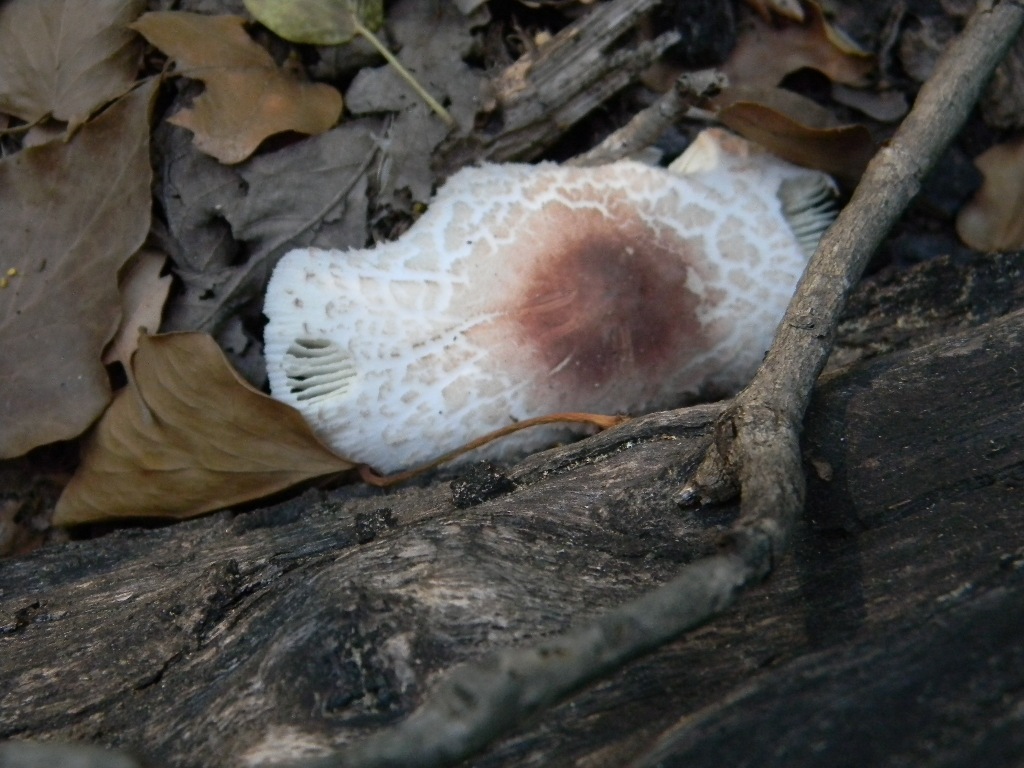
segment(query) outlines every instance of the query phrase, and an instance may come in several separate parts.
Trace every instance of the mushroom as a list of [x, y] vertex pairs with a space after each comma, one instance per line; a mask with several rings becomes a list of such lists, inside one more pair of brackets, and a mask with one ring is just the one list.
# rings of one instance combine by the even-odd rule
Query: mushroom
[[[325, 443], [346, 457], [388, 473], [419, 464], [515, 421], [566, 411], [635, 414], [679, 405], [688, 395], [733, 393], [750, 379], [769, 344], [811, 252], [833, 217], [834, 184], [825, 174], [796, 167], [721, 129], [708, 129], [666, 170], [626, 160], [590, 169], [544, 164], [492, 164], [460, 170], [440, 188], [425, 214], [396, 241], [365, 250], [295, 249], [278, 263], [267, 290], [265, 351], [272, 396], [298, 409]], [[521, 432], [473, 453], [492, 457], [548, 446], [566, 437], [566, 428], [547, 426]]]

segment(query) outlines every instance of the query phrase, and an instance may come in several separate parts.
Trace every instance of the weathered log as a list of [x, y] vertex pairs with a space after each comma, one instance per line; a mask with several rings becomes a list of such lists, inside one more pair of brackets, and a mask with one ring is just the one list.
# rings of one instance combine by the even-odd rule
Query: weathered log
[[[75, 739], [134, 750], [165, 766], [245, 765], [353, 740], [402, 719], [422, 701], [440, 672], [490, 651], [550, 636], [667, 580], [684, 564], [713, 549], [716, 535], [736, 516], [735, 506], [681, 511], [675, 497], [699, 458], [718, 405], [648, 416], [580, 443], [531, 457], [506, 471], [516, 490], [460, 510], [445, 475], [393, 492], [355, 486], [304, 495], [270, 508], [217, 514], [164, 528], [126, 528], [0, 563], [0, 739]], [[474, 765], [720, 765], [876, 764], [905, 758], [919, 765], [1008, 764], [1024, 750], [1020, 717], [1024, 684], [1024, 375], [1024, 258], [1018, 255], [965, 263], [939, 261], [909, 272], [894, 284], [862, 288], [846, 328], [847, 358], [865, 352], [858, 328], [896, 349], [828, 374], [820, 382], [804, 435], [811, 499], [793, 553], [770, 580], [724, 616], [574, 697], [484, 753]], [[953, 301], [926, 286], [966, 284]], [[458, 502], [475, 495], [462, 484]]]

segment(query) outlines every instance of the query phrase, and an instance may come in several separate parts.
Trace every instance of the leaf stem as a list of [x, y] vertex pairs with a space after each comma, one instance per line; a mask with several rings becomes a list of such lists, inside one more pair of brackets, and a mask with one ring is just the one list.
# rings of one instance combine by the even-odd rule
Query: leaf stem
[[357, 16], [353, 13], [354, 30], [368, 40], [396, 71], [415, 91], [432, 110], [450, 127], [455, 127], [455, 120], [447, 110], [425, 90], [413, 76], [369, 29], [363, 25]]

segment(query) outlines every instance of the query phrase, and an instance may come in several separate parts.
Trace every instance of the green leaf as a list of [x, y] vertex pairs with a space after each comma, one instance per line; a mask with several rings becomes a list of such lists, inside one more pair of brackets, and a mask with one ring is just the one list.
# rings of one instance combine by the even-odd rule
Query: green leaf
[[245, 6], [257, 20], [280, 37], [292, 42], [319, 45], [335, 45], [345, 43], [364, 30], [378, 30], [383, 22], [383, 0], [244, 0]]
[[434, 112], [449, 126], [454, 126], [454, 120], [445, 108], [426, 91], [373, 33], [383, 22], [383, 0], [244, 0], [245, 6], [257, 20], [277, 35], [290, 42], [320, 45], [335, 45], [348, 42], [357, 34], [367, 39]]

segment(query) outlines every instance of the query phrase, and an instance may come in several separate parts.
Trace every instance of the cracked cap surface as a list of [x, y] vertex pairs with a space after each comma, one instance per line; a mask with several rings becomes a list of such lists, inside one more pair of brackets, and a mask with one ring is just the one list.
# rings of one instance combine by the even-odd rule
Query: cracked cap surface
[[[439, 191], [426, 213], [398, 240], [362, 251], [294, 250], [276, 268], [267, 293], [266, 358], [273, 396], [299, 409], [322, 439], [342, 455], [388, 473], [416, 465], [514, 421], [563, 411], [638, 413], [671, 406], [706, 387], [733, 391], [748, 381], [769, 345], [813, 245], [832, 218], [819, 198], [832, 185], [825, 175], [792, 166], [723, 131], [712, 128], [667, 170], [625, 161], [591, 169], [542, 165], [487, 165], [458, 172]], [[550, 445], [569, 433], [561, 427], [543, 427], [516, 434], [482, 450], [491, 456]]]

